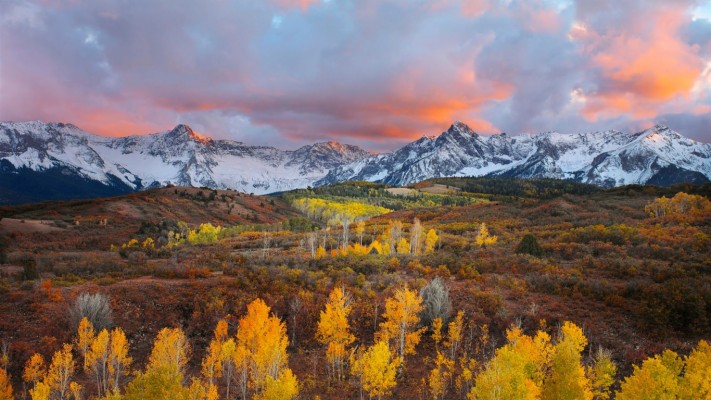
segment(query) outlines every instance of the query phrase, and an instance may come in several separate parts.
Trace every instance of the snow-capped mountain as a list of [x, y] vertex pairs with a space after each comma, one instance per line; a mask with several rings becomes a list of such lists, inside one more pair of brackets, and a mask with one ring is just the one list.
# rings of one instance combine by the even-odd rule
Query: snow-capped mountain
[[[111, 138], [90, 134], [70, 124], [33, 122], [13, 123], [0, 123], [0, 185], [6, 193], [22, 185], [25, 180], [18, 178], [31, 173], [35, 180], [40, 175], [64, 179], [69, 191], [85, 182], [106, 189], [94, 195], [124, 193], [146, 188], [171, 184], [185, 186], [202, 186], [225, 189], [229, 188], [248, 193], [262, 194], [307, 187], [325, 176], [330, 169], [367, 157], [369, 153], [355, 146], [327, 142], [304, 146], [294, 151], [284, 151], [272, 147], [250, 146], [237, 141], [214, 140], [196, 133], [187, 125], [178, 125], [172, 130], [148, 135]], [[0, 203], [16, 202], [0, 194]]]
[[608, 131], [579, 134], [567, 134], [549, 132], [533, 135], [510, 136], [506, 134], [480, 136], [463, 123], [457, 122], [438, 137], [424, 137], [392, 152], [374, 155], [334, 169], [323, 179], [315, 184], [320, 185], [350, 180], [377, 181], [392, 185], [405, 185], [436, 177], [465, 176], [494, 176], [528, 178], [549, 178], [568, 179], [608, 187], [632, 184], [651, 184], [666, 185], [679, 182], [706, 182], [711, 180], [711, 145], [693, 141], [664, 126], [658, 125], [642, 132], [630, 134], [617, 131]]
[[608, 187], [630, 184], [652, 184], [665, 185], [681, 182], [708, 182], [711, 178], [711, 145], [693, 141], [666, 127], [658, 125], [645, 131], [631, 134], [615, 131], [569, 134], [550, 132], [533, 135], [510, 136], [506, 134], [480, 136], [463, 123], [457, 122], [439, 136], [422, 138], [392, 152], [380, 154], [371, 154], [357, 147], [333, 142], [318, 143], [289, 151], [226, 140], [214, 140], [193, 132], [187, 125], [178, 125], [172, 130], [153, 134], [111, 138], [88, 133], [70, 124], [33, 122], [0, 123], [0, 204], [55, 199], [104, 196], [171, 184], [185, 186], [203, 186], [261, 194], [352, 180], [378, 181], [392, 185], [406, 185], [434, 177], [465, 176], [541, 177], [567, 179]]

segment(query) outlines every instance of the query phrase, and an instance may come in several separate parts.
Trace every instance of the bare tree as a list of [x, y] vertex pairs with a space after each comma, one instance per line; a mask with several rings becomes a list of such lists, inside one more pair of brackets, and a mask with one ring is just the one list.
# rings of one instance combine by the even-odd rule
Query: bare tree
[[297, 295], [290, 300], [289, 307], [290, 312], [292, 320], [292, 337], [291, 342], [295, 348], [296, 346], [297, 322], [297, 316], [301, 311], [303, 307], [303, 303], [300, 297]]
[[447, 321], [451, 312], [452, 307], [450, 298], [449, 297], [449, 288], [446, 284], [440, 277], [436, 277], [420, 290], [420, 296], [423, 300], [424, 309], [421, 313], [422, 322], [428, 325], [436, 318], [441, 318], [443, 322]]
[[265, 230], [264, 232], [263, 230], [262, 241], [263, 246], [262, 249], [262, 257], [263, 259], [267, 257], [269, 255], [269, 251], [271, 246], [271, 235]]
[[311, 254], [311, 258], [315, 258], [317, 246], [318, 244], [318, 233], [317, 231], [313, 231], [308, 233], [306, 238], [307, 240], [307, 244]]
[[82, 293], [76, 300], [70, 310], [70, 319], [74, 328], [78, 327], [80, 321], [85, 317], [89, 320], [97, 331], [108, 328], [112, 325], [113, 321], [112, 311], [109, 297], [100, 293], [91, 294], [87, 293]]
[[416, 255], [420, 253], [422, 245], [423, 237], [423, 228], [419, 219], [415, 218], [412, 225], [410, 229], [410, 233], [411, 237], [410, 239], [411, 249], [412, 254]]

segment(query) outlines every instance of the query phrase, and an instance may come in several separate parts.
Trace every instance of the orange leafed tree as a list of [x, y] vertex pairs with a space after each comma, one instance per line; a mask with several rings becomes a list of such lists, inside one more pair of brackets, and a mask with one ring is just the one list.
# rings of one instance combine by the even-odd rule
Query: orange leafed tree
[[246, 315], [240, 319], [238, 323], [239, 327], [237, 335], [237, 347], [245, 349], [248, 361], [250, 377], [249, 384], [256, 394], [260, 394], [266, 390], [268, 381], [272, 386], [281, 384], [269, 381], [269, 379], [277, 381], [286, 376], [288, 357], [286, 350], [288, 343], [285, 324], [278, 318], [270, 313], [270, 308], [262, 299], [257, 299], [248, 305]]
[[0, 400], [13, 400], [14, 398], [13, 393], [13, 389], [9, 381], [9, 377], [4, 369], [0, 369]]

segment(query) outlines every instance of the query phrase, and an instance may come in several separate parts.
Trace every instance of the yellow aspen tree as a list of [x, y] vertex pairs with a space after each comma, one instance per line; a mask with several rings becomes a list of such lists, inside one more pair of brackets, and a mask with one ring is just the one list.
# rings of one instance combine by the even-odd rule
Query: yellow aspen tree
[[452, 322], [449, 323], [448, 328], [448, 333], [447, 340], [444, 345], [450, 350], [450, 359], [455, 360], [459, 346], [461, 342], [463, 337], [464, 321], [464, 312], [460, 310]]
[[145, 373], [140, 371], [136, 376], [127, 386], [123, 400], [171, 400], [188, 398], [190, 394], [189, 390], [182, 385], [184, 377], [184, 370], [190, 354], [190, 347], [183, 331], [178, 328], [164, 328], [158, 334], [154, 342]]
[[232, 379], [235, 370], [234, 355], [237, 345], [233, 339], [229, 339], [222, 343], [220, 352], [220, 356], [222, 376], [225, 382], [226, 394], [226, 398], [230, 398]]
[[400, 254], [409, 254], [410, 252], [410, 244], [407, 240], [406, 238], [401, 238], [398, 243], [397, 246], [397, 253]]
[[365, 222], [363, 220], [356, 222], [355, 233], [358, 235], [359, 239], [359, 243], [362, 247], [363, 243], [363, 235], [365, 231]]
[[250, 356], [249, 352], [244, 345], [238, 345], [233, 354], [233, 364], [235, 369], [234, 376], [239, 391], [243, 400], [247, 399], [248, 388], [250, 376]]
[[35, 353], [28, 360], [25, 365], [23, 372], [23, 380], [27, 383], [31, 383], [33, 388], [45, 377], [46, 373], [46, 366], [44, 358], [39, 353]]
[[69, 387], [70, 392], [73, 400], [81, 400], [81, 396], [82, 386], [76, 382], [70, 382]]
[[681, 381], [680, 397], [685, 400], [694, 398], [707, 399], [711, 399], [711, 346], [706, 340], [701, 340], [695, 348], [685, 360], [685, 366], [684, 375]]
[[432, 322], [432, 338], [435, 343], [437, 351], [438, 350], [439, 352], [439, 345], [442, 339], [442, 329], [443, 323], [442, 318], [438, 317], [436, 317]]
[[497, 241], [498, 237], [490, 235], [489, 231], [484, 222], [482, 222], [480, 226], [479, 231], [475, 239], [477, 245], [485, 249], [487, 246], [495, 244]]
[[461, 396], [465, 393], [469, 393], [474, 385], [474, 373], [476, 369], [477, 365], [476, 360], [472, 358], [468, 358], [466, 354], [464, 356], [460, 357], [458, 362], [459, 366], [459, 374], [455, 380], [456, 387], [460, 396]]
[[321, 245], [319, 245], [315, 253], [315, 259], [321, 259], [325, 257], [327, 253], [325, 248]]
[[125, 333], [119, 328], [115, 328], [110, 335], [110, 341], [108, 361], [108, 373], [110, 381], [109, 384], [116, 393], [119, 390], [121, 377], [127, 375], [132, 361], [132, 358], [128, 356], [129, 345]]
[[371, 253], [374, 249], [377, 253], [378, 254], [384, 254], [383, 251], [383, 247], [379, 241], [378, 240], [374, 240], [369, 246], [368, 249], [368, 253]]
[[400, 363], [398, 359], [393, 360], [389, 347], [385, 341], [379, 341], [363, 353], [361, 357], [352, 359], [351, 366], [351, 374], [360, 378], [361, 389], [368, 393], [371, 398], [376, 396], [379, 400], [384, 396], [388, 396], [391, 392], [392, 388], [396, 386], [396, 373], [397, 367]]
[[227, 339], [228, 333], [228, 327], [227, 322], [222, 318], [218, 323], [215, 329], [213, 338], [208, 347], [206, 356], [202, 361], [202, 374], [210, 385], [213, 385], [215, 378], [221, 377], [221, 367], [222, 363], [221, 356], [222, 343]]
[[30, 396], [31, 400], [50, 400], [50, 389], [49, 385], [43, 382], [38, 382], [34, 388], [29, 391]]
[[585, 374], [585, 370], [581, 362], [583, 349], [587, 346], [587, 340], [583, 333], [581, 328], [571, 322], [565, 321], [561, 329], [562, 337], [553, 348], [553, 352], [550, 370], [550, 375], [544, 382], [542, 399], [547, 400], [593, 400], [593, 395], [590, 382]]
[[425, 252], [426, 254], [430, 254], [434, 252], [435, 248], [436, 245], [439, 239], [439, 237], [434, 229], [430, 229], [427, 233], [425, 237]]
[[524, 400], [540, 398], [545, 369], [549, 365], [552, 349], [549, 335], [540, 330], [535, 337], [523, 335], [520, 328], [512, 328], [507, 331], [507, 337], [508, 343], [496, 350], [494, 357], [488, 362], [484, 370], [475, 378], [474, 385], [466, 397], [471, 400], [497, 400], [501, 399]]
[[260, 299], [256, 299], [247, 306], [247, 314], [238, 321], [239, 328], [237, 334], [237, 345], [242, 346], [248, 351], [250, 362], [250, 380], [251, 386], [257, 392], [261, 392], [266, 384], [266, 378], [278, 379], [281, 372], [287, 365], [288, 357], [286, 350], [288, 343], [285, 324], [278, 318], [270, 313], [270, 307]]
[[433, 400], [445, 399], [452, 379], [454, 367], [454, 361], [450, 359], [440, 352], [438, 350], [435, 362], [435, 366], [430, 373], [428, 379], [428, 384], [431, 397]]
[[0, 400], [14, 400], [12, 384], [11, 386], [8, 375], [4, 369], [0, 369]]
[[264, 389], [262, 392], [255, 396], [254, 400], [291, 400], [298, 396], [299, 390], [299, 386], [296, 378], [290, 369], [286, 368], [281, 373], [277, 380], [269, 376], [267, 378]]
[[615, 377], [617, 372], [617, 368], [611, 357], [611, 353], [599, 347], [594, 362], [588, 369], [588, 377], [590, 381], [594, 400], [606, 400], [610, 398], [611, 393], [610, 388], [615, 381]]
[[63, 400], [68, 393], [69, 383], [75, 369], [72, 351], [72, 346], [69, 344], [64, 344], [61, 350], [54, 353], [54, 354], [45, 379], [45, 383], [50, 387], [51, 391], [56, 392], [59, 399]]
[[633, 366], [633, 374], [622, 381], [620, 391], [616, 394], [615, 398], [619, 400], [648, 399], [677, 399], [681, 390], [679, 377], [683, 368], [683, 362], [674, 351], [666, 350], [660, 355], [656, 355], [643, 361], [641, 367], [637, 365]]
[[423, 228], [421, 222], [418, 218], [414, 218], [413, 222], [410, 228], [410, 236], [411, 252], [416, 255], [420, 254], [422, 250], [423, 234]]
[[107, 393], [109, 376], [108, 369], [108, 364], [110, 349], [110, 334], [106, 329], [102, 329], [96, 336], [92, 342], [87, 353], [86, 360], [86, 369], [95, 377], [95, 381], [97, 385], [97, 392], [99, 397]]
[[351, 310], [351, 296], [342, 289], [337, 287], [332, 290], [330, 294], [324, 310], [321, 311], [319, 321], [317, 325], [316, 339], [323, 345], [326, 346], [326, 355], [329, 362], [331, 371], [336, 380], [342, 380], [345, 374], [344, 367], [348, 352], [347, 347], [351, 345], [355, 340], [355, 336], [351, 334], [348, 320]]
[[423, 310], [422, 299], [415, 290], [409, 290], [406, 286], [396, 290], [394, 296], [386, 300], [384, 317], [384, 321], [380, 325], [380, 330], [377, 336], [377, 340], [390, 341], [394, 343], [394, 347], [398, 358], [401, 363], [400, 370], [404, 369], [404, 356], [410, 354], [414, 354], [416, 345], [419, 343], [421, 336], [425, 328], [416, 329], [420, 321], [419, 314]]
[[157, 336], [151, 353], [149, 357], [148, 369], [155, 368], [166, 368], [173, 374], [182, 376], [190, 354], [190, 346], [184, 333], [181, 328], [163, 328]]
[[209, 384], [205, 385], [201, 380], [196, 378], [192, 378], [191, 384], [188, 389], [188, 395], [186, 400], [218, 400], [219, 397], [216, 385]]
[[78, 328], [77, 337], [77, 347], [82, 357], [83, 367], [86, 368], [87, 361], [86, 360], [87, 354], [91, 345], [94, 340], [95, 336], [95, 331], [92, 323], [85, 317], [83, 317], [79, 324]]

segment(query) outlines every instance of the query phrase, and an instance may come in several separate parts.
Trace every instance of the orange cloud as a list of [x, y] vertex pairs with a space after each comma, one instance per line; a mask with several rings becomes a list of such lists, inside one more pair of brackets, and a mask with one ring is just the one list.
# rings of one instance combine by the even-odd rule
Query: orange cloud
[[687, 44], [680, 38], [679, 31], [685, 20], [686, 16], [683, 11], [664, 9], [657, 11], [652, 20], [647, 22], [641, 32], [633, 30], [611, 33], [599, 33], [582, 24], [575, 24], [568, 37], [583, 44], [584, 52], [589, 56], [594, 68], [601, 74], [599, 86], [595, 93], [588, 93], [588, 103], [584, 109], [584, 116], [591, 121], [603, 115], [609, 116], [628, 114], [638, 117], [646, 117], [653, 116], [661, 105], [672, 99], [689, 95], [703, 71], [703, 61], [699, 54], [697, 46]]

